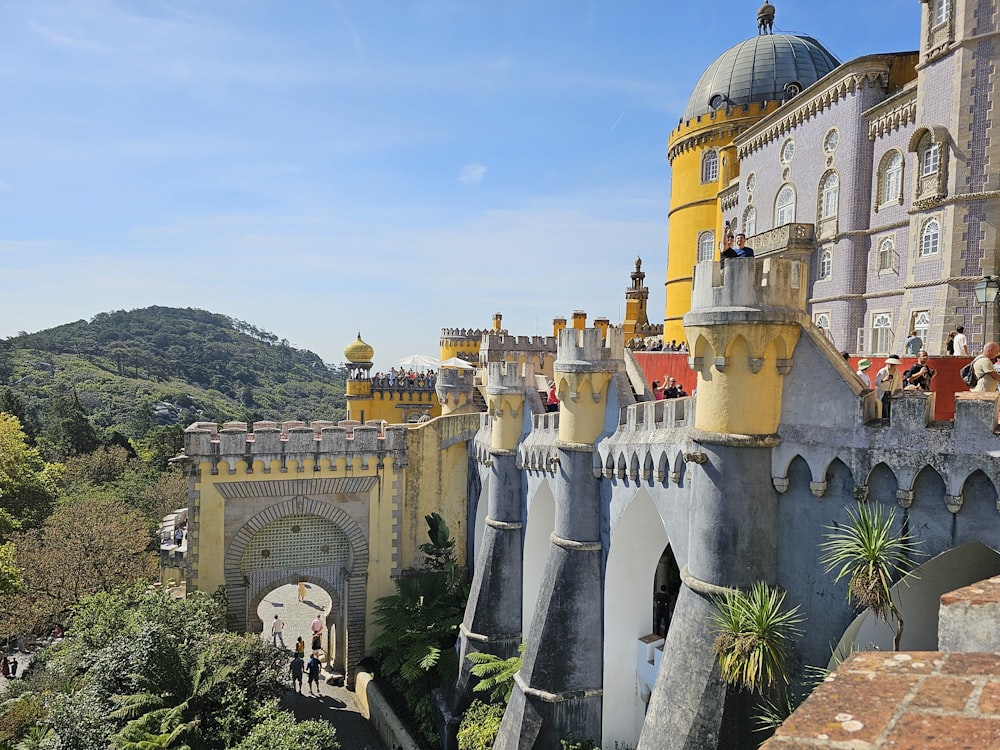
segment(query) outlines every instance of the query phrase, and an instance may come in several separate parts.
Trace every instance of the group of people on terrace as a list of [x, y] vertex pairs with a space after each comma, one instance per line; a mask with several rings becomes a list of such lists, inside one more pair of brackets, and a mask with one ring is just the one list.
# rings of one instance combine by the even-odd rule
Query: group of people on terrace
[[629, 348], [634, 351], [651, 351], [684, 352], [688, 352], [688, 345], [682, 340], [679, 344], [675, 338], [669, 343], [664, 342], [662, 338], [646, 339], [638, 336], [629, 341]]
[[409, 388], [416, 389], [422, 388], [433, 389], [436, 381], [436, 372], [430, 369], [425, 372], [418, 372], [413, 369], [408, 370], [401, 368], [391, 368], [387, 373], [377, 372], [371, 380], [373, 386], [382, 388], [399, 389]]

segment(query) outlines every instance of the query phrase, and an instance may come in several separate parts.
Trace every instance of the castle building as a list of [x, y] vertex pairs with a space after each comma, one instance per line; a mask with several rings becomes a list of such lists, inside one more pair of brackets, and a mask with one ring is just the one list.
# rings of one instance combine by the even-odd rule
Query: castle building
[[[782, 253], [810, 259], [809, 312], [839, 349], [874, 356], [900, 352], [910, 331], [916, 330], [931, 354], [943, 354], [948, 332], [963, 324], [975, 350], [998, 335], [996, 307], [976, 301], [976, 283], [997, 274], [996, 226], [1000, 204], [1000, 175], [988, 167], [1000, 158], [1000, 135], [990, 114], [997, 73], [996, 20], [992, 5], [954, 0], [926, 0], [918, 5], [922, 20], [918, 51], [869, 55], [835, 67], [815, 67], [816, 77], [791, 81], [791, 71], [772, 79], [754, 64], [750, 81], [772, 80], [783, 89], [746, 95], [753, 117], [731, 125], [729, 107], [709, 110], [720, 69], [736, 72], [738, 51], [748, 44], [756, 49], [769, 34], [744, 42], [723, 54], [704, 74], [669, 145], [673, 177], [666, 330], [684, 313], [684, 280], [693, 257], [707, 257], [724, 227], [745, 232], [758, 257]], [[709, 185], [716, 163], [720, 164], [718, 182]]]

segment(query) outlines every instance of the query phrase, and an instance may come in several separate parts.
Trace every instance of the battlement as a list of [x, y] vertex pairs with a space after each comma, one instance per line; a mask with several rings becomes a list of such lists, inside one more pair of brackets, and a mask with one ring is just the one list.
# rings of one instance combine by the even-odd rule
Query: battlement
[[493, 362], [488, 365], [487, 386], [487, 393], [496, 395], [505, 394], [522, 393], [525, 389], [526, 374], [521, 366], [515, 362]]
[[446, 342], [451, 343], [458, 339], [480, 342], [484, 335], [494, 333], [494, 329], [450, 328], [442, 328], [440, 337], [442, 345]]
[[477, 373], [475, 369], [444, 367], [437, 372], [435, 386], [438, 391], [442, 389], [470, 389], [475, 385]]
[[558, 352], [555, 369], [560, 372], [576, 372], [616, 370], [624, 355], [624, 334], [620, 328], [612, 328], [608, 330], [606, 337], [601, 329], [597, 328], [576, 329], [568, 328], [559, 331]]
[[779, 310], [804, 314], [806, 309], [807, 288], [806, 265], [802, 260], [773, 257], [760, 259], [735, 258], [727, 260], [725, 268], [721, 270], [719, 262], [708, 260], [699, 262], [695, 268], [690, 313], [684, 318], [687, 326], [689, 317], [697, 318], [699, 313], [722, 308], [749, 310]]
[[533, 355], [544, 354], [554, 355], [557, 350], [557, 339], [552, 336], [512, 336], [505, 333], [495, 333], [491, 331], [483, 335], [480, 351], [480, 363], [500, 362], [510, 359], [516, 359], [518, 354]]
[[394, 454], [397, 465], [405, 465], [407, 442], [407, 427], [400, 425], [387, 425], [382, 422], [362, 425], [356, 422], [343, 422], [337, 425], [332, 422], [317, 420], [308, 425], [304, 422], [296, 421], [280, 423], [263, 421], [254, 423], [252, 432], [248, 430], [246, 422], [227, 422], [219, 429], [215, 423], [203, 422], [194, 423], [185, 430], [185, 454], [197, 464], [203, 461], [227, 462], [233, 471], [237, 461], [244, 461], [250, 467], [257, 461], [263, 462], [265, 472], [269, 471], [271, 462], [280, 460], [283, 470], [291, 460], [301, 467], [306, 460], [312, 460], [317, 468], [323, 458], [332, 462], [344, 457], [350, 462], [353, 457]]

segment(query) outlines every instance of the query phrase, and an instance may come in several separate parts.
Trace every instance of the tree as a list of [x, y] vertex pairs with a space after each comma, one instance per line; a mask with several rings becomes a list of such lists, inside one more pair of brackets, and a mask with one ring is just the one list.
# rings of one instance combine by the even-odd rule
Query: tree
[[893, 582], [912, 567], [912, 557], [919, 552], [919, 544], [909, 532], [894, 534], [895, 513], [890, 508], [887, 512], [880, 506], [860, 503], [856, 511], [848, 509], [848, 524], [843, 527], [830, 527], [821, 546], [821, 561], [827, 573], [835, 572], [835, 582], [848, 578], [847, 603], [857, 602], [856, 607], [860, 609], [869, 608], [877, 618], [892, 627], [892, 618], [897, 622], [893, 642], [894, 650], [898, 651], [904, 627], [904, 620], [892, 596], [891, 590]]
[[26, 437], [26, 442], [30, 445], [34, 445], [35, 435], [35, 430], [27, 411], [27, 408], [22, 398], [10, 388], [0, 389], [0, 413], [5, 413], [17, 418]]
[[81, 404], [75, 390], [69, 394], [54, 398], [50, 406], [51, 418], [49, 430], [49, 439], [60, 452], [63, 457], [92, 452], [100, 445], [100, 441]]
[[28, 446], [18, 418], [6, 413], [0, 413], [0, 538], [7, 538], [16, 528], [38, 526], [49, 513], [58, 490], [57, 481], [60, 475], [60, 468], [44, 461], [37, 450]]
[[274, 702], [264, 705], [257, 713], [253, 729], [235, 746], [233, 750], [335, 750], [341, 746], [336, 737], [336, 730], [329, 722], [321, 720], [310, 720], [298, 722], [291, 713], [279, 710]]
[[40, 528], [26, 531], [14, 536], [16, 566], [23, 571], [24, 594], [0, 598], [4, 616], [2, 625], [6, 635], [67, 618], [70, 608], [87, 595], [130, 587], [138, 582], [150, 582], [156, 574], [155, 558], [148, 550], [150, 539], [146, 523], [140, 515], [117, 500], [99, 496], [86, 500], [67, 501], [60, 505]]

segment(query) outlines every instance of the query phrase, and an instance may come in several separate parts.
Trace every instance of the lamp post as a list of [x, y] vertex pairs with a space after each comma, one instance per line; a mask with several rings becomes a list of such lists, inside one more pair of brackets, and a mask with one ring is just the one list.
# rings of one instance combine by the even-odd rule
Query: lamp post
[[977, 302], [983, 305], [983, 347], [992, 339], [993, 329], [993, 317], [990, 313], [990, 308], [996, 303], [1000, 289], [1000, 276], [985, 276], [974, 284], [974, 290]]

